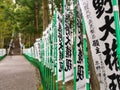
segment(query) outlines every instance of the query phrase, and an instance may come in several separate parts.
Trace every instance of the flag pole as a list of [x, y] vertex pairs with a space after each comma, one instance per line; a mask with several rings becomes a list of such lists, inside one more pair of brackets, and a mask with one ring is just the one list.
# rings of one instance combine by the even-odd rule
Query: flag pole
[[54, 84], [55, 78], [55, 66], [54, 59], [55, 61], [54, 57], [54, 53], [55, 49], [54, 51], [55, 46], [54, 42], [55, 44], [54, 40], [55, 36], [54, 38], [54, 19], [53, 17], [52, 30], [52, 56], [53, 66], [52, 70], [53, 68], [52, 72], [53, 70], [53, 90], [55, 89], [55, 82]]
[[65, 69], [64, 71], [65, 67], [65, 10], [66, 0], [62, 0], [62, 14], [63, 12], [62, 19], [62, 23], [63, 27], [62, 32], [62, 37], [63, 49], [63, 53], [62, 51], [63, 57], [63, 61], [62, 59], [63, 63], [62, 70], [63, 74], [62, 72], [63, 77], [62, 82], [62, 90], [65, 90]]
[[115, 29], [116, 33], [117, 45], [117, 53], [118, 59], [119, 69], [120, 67], [120, 29], [119, 18], [119, 14], [118, 5], [118, 1], [116, 0], [112, 0], [113, 7], [114, 13], [115, 27], [116, 31]]
[[48, 78], [49, 90], [51, 89], [50, 84], [51, 84], [50, 81], [50, 30], [48, 30]]
[[74, 59], [74, 90], [76, 90], [76, 58], [77, 60], [76, 53], [76, 47], [77, 46], [76, 42], [77, 44], [76, 39], [76, 31], [77, 33], [76, 27], [77, 23], [76, 14], [76, 8], [77, 0], [74, 0], [74, 50], [73, 48], [74, 52], [74, 57], [73, 55]]
[[82, 18], [83, 32], [83, 44], [84, 58], [85, 66], [85, 70], [86, 84], [86, 90], [90, 90], [89, 76], [88, 63], [88, 56], [87, 43], [86, 32], [86, 28], [84, 20], [84, 18]]
[[50, 61], [51, 73], [50, 71], [51, 75], [51, 89], [49, 90], [53, 90], [53, 80], [52, 67], [52, 39], [51, 41], [52, 37], [52, 30], [50, 33]]
[[56, 71], [56, 82], [55, 80], [56, 84], [56, 90], [58, 90], [58, 57], [57, 59], [58, 55], [58, 52], [57, 54], [58, 49], [57, 44], [57, 11], [55, 7], [55, 14], [54, 25], [55, 23], [54, 27], [55, 25], [54, 30], [55, 34], [54, 32], [55, 38], [55, 59]]

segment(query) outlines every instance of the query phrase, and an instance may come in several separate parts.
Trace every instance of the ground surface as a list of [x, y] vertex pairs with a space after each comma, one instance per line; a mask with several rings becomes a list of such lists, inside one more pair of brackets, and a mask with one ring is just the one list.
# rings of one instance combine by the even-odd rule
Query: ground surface
[[22, 56], [6, 56], [8, 57], [4, 58], [4, 60], [0, 61], [0, 90], [37, 90], [38, 83], [38, 79], [36, 75], [36, 69]]

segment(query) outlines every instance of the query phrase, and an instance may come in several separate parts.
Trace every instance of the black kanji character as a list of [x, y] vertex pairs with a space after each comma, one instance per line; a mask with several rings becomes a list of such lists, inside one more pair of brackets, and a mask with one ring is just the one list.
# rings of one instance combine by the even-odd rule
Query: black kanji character
[[62, 70], [63, 64], [62, 62], [59, 62], [59, 72], [63, 71]]
[[62, 22], [62, 18], [58, 15], [58, 17], [57, 17], [60, 22]]
[[[93, 0], [93, 5], [96, 11], [97, 17], [98, 18], [100, 18], [104, 12], [105, 11], [107, 13], [112, 13], [113, 11], [112, 3], [111, 0]], [[103, 6], [108, 5], [109, 3], [109, 7], [110, 6], [108, 10], [105, 10], [107, 9]], [[107, 3], [108, 3], [108, 4], [107, 4]]]
[[104, 4], [103, 0], [93, 0], [93, 5], [96, 11], [97, 17], [98, 18], [100, 18], [104, 12], [104, 10], [105, 10], [103, 6]]
[[101, 53], [99, 48], [97, 46], [96, 49], [96, 54]]
[[98, 40], [94, 40], [93, 42], [93, 46], [99, 46], [99, 41]]
[[82, 80], [84, 79], [84, 67], [80, 65], [78, 65], [77, 69], [78, 67], [77, 73], [77, 77], [76, 81], [79, 81], [79, 79]]
[[77, 45], [79, 48], [81, 44], [82, 46], [82, 39], [80, 35], [78, 37], [79, 41]]
[[68, 71], [72, 69], [72, 61], [70, 59], [66, 59], [66, 64], [65, 71]]
[[115, 70], [118, 71], [118, 61], [116, 49], [117, 48], [116, 41], [117, 40], [113, 39], [112, 48], [111, 48], [113, 52], [112, 55], [114, 58], [113, 63], [112, 61], [112, 66], [115, 65]]
[[[115, 65], [115, 68], [117, 72], [118, 70], [118, 64], [116, 52], [116, 48], [117, 48], [116, 44], [116, 40], [114, 39], [113, 38], [112, 48], [110, 48], [109, 43], [105, 43], [106, 50], [102, 53], [105, 55], [106, 55], [105, 64], [108, 65], [109, 65], [109, 69], [112, 70], [113, 70], [113, 67], [111, 66]], [[114, 59], [112, 60], [111, 61], [111, 56], [113, 56]], [[112, 52], [112, 55], [111, 54]]]
[[104, 12], [108, 13], [112, 13], [113, 12], [112, 1], [110, 0], [105, 0], [104, 4], [105, 6], [108, 2], [110, 7], [107, 11]]
[[[114, 72], [113, 74], [108, 76], [108, 77], [112, 82], [109, 84], [109, 88], [110, 90], [118, 90], [116, 88], [118, 84], [118, 87], [120, 89], [120, 75], [116, 75]], [[117, 83], [114, 82], [116, 79]], [[117, 84], [117, 83], [119, 83]]]
[[105, 16], [105, 25], [99, 28], [101, 32], [102, 30], [102, 32], [105, 31], [105, 35], [99, 40], [105, 41], [107, 38], [109, 34], [109, 32], [113, 35], [115, 36], [115, 28], [114, 30], [111, 26], [112, 22], [113, 24], [114, 18], [113, 16], [110, 20], [109, 16]]
[[67, 45], [66, 48], [66, 57], [69, 58], [70, 58], [72, 54], [71, 50], [72, 51], [70, 46]]
[[66, 38], [66, 40], [67, 40], [65, 44], [66, 45], [71, 45], [70, 41], [71, 43], [71, 41], [68, 35]]
[[62, 50], [59, 50], [59, 60], [62, 60], [63, 57]]
[[59, 50], [62, 49], [62, 42], [60, 38], [59, 39]]
[[99, 66], [97, 66], [96, 69], [99, 70], [102, 68]]
[[78, 59], [77, 63], [82, 63], [83, 62], [82, 53], [81, 49], [78, 49]]

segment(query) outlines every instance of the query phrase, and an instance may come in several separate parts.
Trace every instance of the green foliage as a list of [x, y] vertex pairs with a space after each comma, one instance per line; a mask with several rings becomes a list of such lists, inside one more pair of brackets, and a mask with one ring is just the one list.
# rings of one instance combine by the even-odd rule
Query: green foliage
[[[36, 27], [36, 18], [35, 11], [36, 13], [35, 9], [36, 10], [35, 6], [36, 7], [35, 5], [36, 1], [34, 0], [17, 0], [16, 4], [17, 3], [16, 15], [17, 21], [17, 22], [19, 29], [17, 29], [17, 31], [22, 33], [23, 34], [27, 36], [28, 35], [26, 34], [31, 35], [31, 40], [29, 40], [27, 39], [25, 43], [26, 46], [28, 46], [29, 41], [31, 45], [32, 44], [33, 44], [35, 40], [36, 37], [34, 36], [37, 36], [38, 33], [40, 37], [42, 34], [42, 17], [41, 18], [40, 16], [42, 16], [41, 8], [41, 6], [42, 6], [40, 2], [42, 0], [39, 0], [38, 4], [39, 2], [39, 19], [38, 17], [40, 23], [39, 24], [39, 29], [37, 32]], [[26, 39], [26, 37], [25, 37], [22, 39]], [[20, 18], [17, 18], [18, 17]]]
[[[36, 0], [16, 0], [16, 4], [13, 3], [13, 0], [0, 0], [0, 47], [8, 47], [13, 31], [15, 34], [15, 36], [18, 36], [18, 33], [21, 33], [23, 37], [22, 38], [24, 42], [22, 43], [26, 44], [30, 42], [30, 44], [33, 44], [35, 40], [36, 37], [35, 37], [38, 33], [40, 37], [42, 34], [42, 18], [41, 15], [42, 17], [41, 5], [42, 7], [41, 0], [38, 0], [39, 6], [39, 20], [37, 21], [41, 22], [39, 24], [39, 29], [40, 30], [36, 31], [36, 27], [35, 23], [36, 17], [35, 13], [36, 5], [35, 7]], [[32, 40], [30, 40], [28, 39], [28, 35], [29, 37], [31, 35], [30, 39]], [[2, 43], [4, 39], [4, 45], [2, 45]]]
[[13, 25], [14, 27], [13, 23], [14, 19], [13, 20], [14, 12], [14, 6], [12, 2], [12, 0], [0, 0], [0, 45], [1, 49], [3, 47], [8, 47], [8, 43], [10, 40], [11, 34], [13, 30]]
[[62, 4], [62, 2], [61, 4], [62, 0], [54, 0], [54, 2], [59, 11], [60, 11], [62, 7], [61, 8]]

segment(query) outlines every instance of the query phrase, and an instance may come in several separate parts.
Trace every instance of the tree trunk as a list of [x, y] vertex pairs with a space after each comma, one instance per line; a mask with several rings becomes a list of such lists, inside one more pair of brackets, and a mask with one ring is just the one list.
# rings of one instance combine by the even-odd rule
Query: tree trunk
[[37, 34], [36, 38], [38, 38], [40, 36], [39, 33], [40, 35], [39, 30], [39, 4], [38, 0], [35, 1], [36, 9], [36, 28]]
[[54, 13], [53, 14], [54, 10], [54, 4], [53, 0], [52, 1], [52, 17]]
[[48, 0], [42, 0], [43, 10], [43, 32], [45, 30], [48, 25], [49, 21], [49, 16], [48, 9], [49, 11], [48, 4]]
[[87, 37], [88, 49], [88, 55], [89, 61], [88, 59], [90, 73], [90, 82], [92, 90], [100, 90], [100, 86], [99, 81], [96, 74], [93, 60], [91, 53], [90, 43], [89, 42], [88, 38]]

